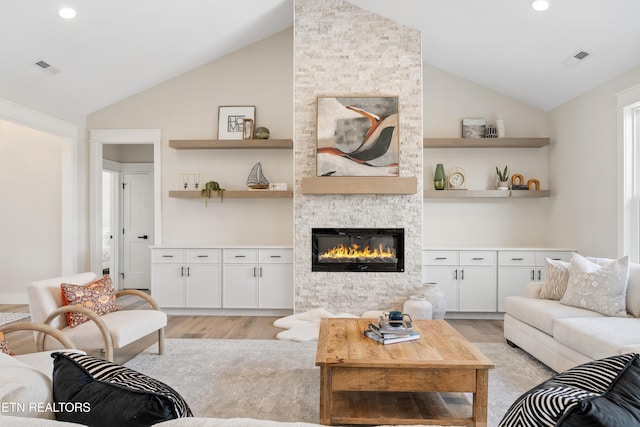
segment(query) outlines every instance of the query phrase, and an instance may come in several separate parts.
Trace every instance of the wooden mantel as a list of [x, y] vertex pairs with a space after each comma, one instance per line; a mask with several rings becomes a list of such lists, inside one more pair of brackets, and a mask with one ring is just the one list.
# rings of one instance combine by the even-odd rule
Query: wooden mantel
[[417, 193], [417, 179], [414, 177], [314, 177], [312, 178], [302, 178], [302, 194], [398, 194], [409, 195]]

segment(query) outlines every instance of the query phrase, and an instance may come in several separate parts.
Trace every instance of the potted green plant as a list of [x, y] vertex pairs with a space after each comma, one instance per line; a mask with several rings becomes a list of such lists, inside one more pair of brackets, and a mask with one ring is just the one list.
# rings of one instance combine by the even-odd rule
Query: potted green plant
[[223, 202], [223, 198], [225, 189], [220, 187], [219, 183], [215, 181], [210, 181], [205, 183], [204, 187], [201, 191], [201, 195], [205, 198], [205, 206], [208, 206], [208, 201], [211, 197], [212, 192], [216, 192], [220, 198], [220, 201]]
[[509, 189], [509, 185], [508, 181], [509, 177], [508, 166], [505, 166], [503, 170], [500, 170], [496, 165], [496, 173], [498, 178], [497, 189], [502, 190], [507, 190]]

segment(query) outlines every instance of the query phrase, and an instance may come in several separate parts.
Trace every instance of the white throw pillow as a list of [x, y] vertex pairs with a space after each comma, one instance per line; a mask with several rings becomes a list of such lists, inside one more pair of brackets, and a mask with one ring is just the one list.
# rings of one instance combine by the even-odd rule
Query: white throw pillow
[[576, 254], [572, 258], [569, 268], [569, 278], [564, 296], [560, 299], [560, 303], [567, 305], [592, 310], [610, 316], [626, 317], [626, 290], [629, 273], [629, 261], [627, 256], [605, 263], [597, 264], [580, 255]]
[[545, 276], [545, 281], [540, 292], [539, 298], [544, 299], [559, 300], [564, 296], [569, 278], [569, 269], [570, 263], [558, 260], [553, 260], [549, 258], [545, 258], [546, 271]]

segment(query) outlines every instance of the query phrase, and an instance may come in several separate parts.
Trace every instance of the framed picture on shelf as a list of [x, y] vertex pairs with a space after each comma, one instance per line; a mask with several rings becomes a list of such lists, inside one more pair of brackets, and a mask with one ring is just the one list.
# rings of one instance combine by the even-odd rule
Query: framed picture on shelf
[[399, 97], [393, 96], [335, 97], [317, 97], [317, 125], [316, 176], [399, 176], [399, 135], [398, 131]]
[[255, 106], [219, 106], [218, 129], [218, 140], [242, 140], [245, 132], [245, 127], [246, 119], [249, 119], [255, 122]]

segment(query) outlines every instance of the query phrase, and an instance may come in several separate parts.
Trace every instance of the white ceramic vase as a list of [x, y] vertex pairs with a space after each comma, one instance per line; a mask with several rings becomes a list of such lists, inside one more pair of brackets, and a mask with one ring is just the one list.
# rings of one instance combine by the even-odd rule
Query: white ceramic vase
[[432, 319], [432, 313], [433, 311], [431, 303], [427, 300], [425, 296], [421, 295], [412, 295], [409, 299], [404, 302], [403, 307], [403, 313], [410, 315], [412, 320], [421, 320]]
[[447, 307], [446, 296], [444, 292], [440, 289], [437, 283], [432, 282], [423, 283], [423, 295], [427, 301], [431, 302], [432, 308], [432, 318], [440, 320], [444, 319], [446, 313]]

